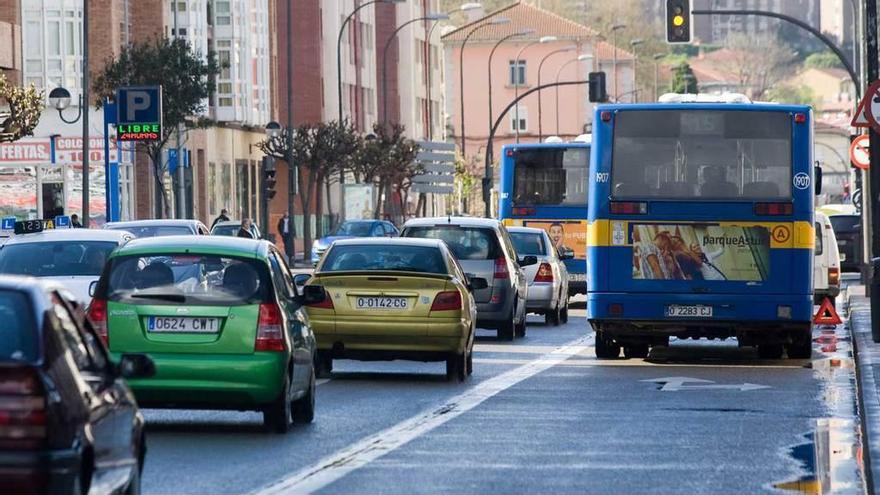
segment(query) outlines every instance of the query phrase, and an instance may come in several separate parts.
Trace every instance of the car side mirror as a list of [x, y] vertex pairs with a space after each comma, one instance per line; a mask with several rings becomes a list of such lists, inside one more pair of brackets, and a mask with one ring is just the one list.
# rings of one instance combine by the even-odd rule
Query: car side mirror
[[818, 165], [814, 165], [815, 187], [815, 195], [820, 195], [822, 191], [823, 172], [821, 167]]
[[474, 291], [478, 290], [482, 290], [488, 288], [488, 282], [485, 278], [477, 277], [469, 277], [469, 281], [468, 286], [470, 290]]
[[302, 294], [302, 301], [304, 305], [310, 305], [319, 303], [325, 300], [328, 296], [322, 286], [318, 285], [307, 285], [303, 287]]
[[148, 378], [154, 376], [156, 371], [154, 362], [147, 354], [122, 354], [118, 367], [120, 375], [124, 378], [128, 379], [135, 378]]
[[537, 257], [534, 255], [528, 255], [526, 256], [525, 256], [519, 260], [519, 264], [522, 268], [523, 267], [529, 266], [537, 264]]
[[90, 297], [94, 297], [97, 287], [98, 283], [97, 279], [96, 281], [93, 281], [89, 284], [88, 293]]
[[294, 284], [299, 287], [305, 286], [305, 285], [309, 280], [311, 277], [311, 275], [302, 273], [294, 275], [293, 280]]

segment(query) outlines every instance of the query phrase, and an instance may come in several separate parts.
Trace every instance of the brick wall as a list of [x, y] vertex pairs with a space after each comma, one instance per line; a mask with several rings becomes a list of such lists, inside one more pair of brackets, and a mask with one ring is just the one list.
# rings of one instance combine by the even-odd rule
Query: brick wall
[[0, 70], [15, 84], [21, 84], [22, 80], [21, 65], [21, 17], [20, 0], [0, 0]]
[[[375, 45], [377, 77], [377, 115], [380, 122], [384, 119], [390, 122], [399, 122], [400, 102], [398, 72], [399, 48], [399, 40], [392, 41], [388, 51], [387, 72], [384, 77], [387, 81], [387, 88], [383, 90], [383, 78], [384, 48], [397, 27], [396, 10], [397, 4], [389, 4], [379, 3], [375, 5], [376, 11], [376, 24]], [[386, 107], [384, 102], [386, 94], [388, 100]], [[382, 112], [387, 109], [387, 118]]]

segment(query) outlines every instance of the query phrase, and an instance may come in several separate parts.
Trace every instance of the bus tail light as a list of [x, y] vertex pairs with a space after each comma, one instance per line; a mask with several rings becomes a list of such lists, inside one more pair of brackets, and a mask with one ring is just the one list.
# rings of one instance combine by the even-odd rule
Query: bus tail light
[[600, 118], [602, 122], [610, 122], [612, 118], [612, 113], [609, 111], [602, 111], [600, 114]]
[[610, 202], [610, 213], [615, 214], [647, 214], [647, 203], [641, 202]]
[[512, 215], [525, 216], [530, 216], [535, 215], [535, 208], [531, 207], [512, 207]]
[[806, 114], [802, 113], [796, 113], [794, 116], [794, 122], [800, 124], [805, 123], [807, 119], [806, 118]]
[[506, 258], [503, 256], [495, 259], [494, 276], [495, 279], [509, 279], [509, 273]]
[[778, 216], [791, 215], [793, 212], [793, 207], [792, 203], [756, 203], [754, 209], [755, 215]]
[[554, 279], [552, 270], [551, 266], [547, 263], [541, 263], [537, 271], [534, 281], [536, 283], [552, 283]]
[[838, 267], [828, 267], [828, 282], [829, 286], [838, 286], [840, 282], [840, 272]]
[[610, 316], [619, 316], [623, 315], [623, 304], [619, 303], [612, 303], [608, 305], [608, 312]]

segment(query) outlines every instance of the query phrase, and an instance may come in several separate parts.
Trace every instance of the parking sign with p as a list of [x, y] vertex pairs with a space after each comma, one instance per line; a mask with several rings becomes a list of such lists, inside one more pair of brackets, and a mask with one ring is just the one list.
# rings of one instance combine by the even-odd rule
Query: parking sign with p
[[117, 89], [117, 141], [145, 141], [160, 140], [162, 132], [162, 86], [146, 86], [144, 87], [126, 87]]

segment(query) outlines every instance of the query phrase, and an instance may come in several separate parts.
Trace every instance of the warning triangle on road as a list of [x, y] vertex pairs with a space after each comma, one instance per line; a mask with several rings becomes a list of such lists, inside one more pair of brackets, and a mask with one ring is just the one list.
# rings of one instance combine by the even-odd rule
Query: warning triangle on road
[[819, 325], [837, 325], [843, 322], [837, 313], [831, 301], [828, 297], [825, 297], [817, 313], [813, 319], [813, 323]]

